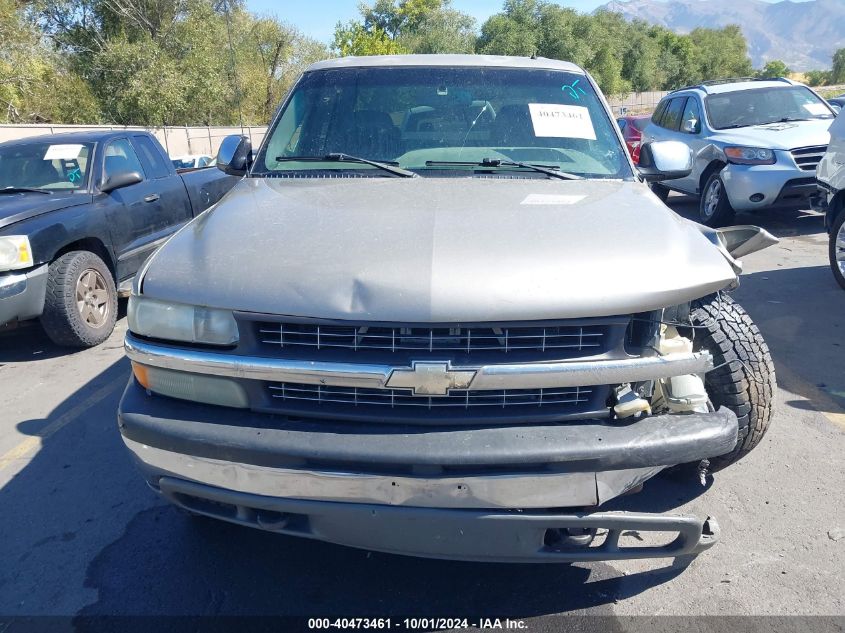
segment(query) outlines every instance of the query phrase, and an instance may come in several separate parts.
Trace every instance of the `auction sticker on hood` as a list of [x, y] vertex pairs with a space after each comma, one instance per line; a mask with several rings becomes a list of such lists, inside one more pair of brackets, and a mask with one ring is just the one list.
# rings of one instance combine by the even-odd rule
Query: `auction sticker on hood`
[[586, 198], [586, 195], [542, 194], [528, 194], [520, 204], [523, 205], [569, 205], [576, 204]]
[[588, 108], [581, 106], [554, 104], [542, 104], [530, 103], [529, 108], [535, 136], [540, 137], [573, 138], [596, 140], [596, 135]]
[[50, 145], [45, 154], [43, 160], [70, 160], [78, 157], [83, 147], [81, 144], [59, 144], [55, 145]]

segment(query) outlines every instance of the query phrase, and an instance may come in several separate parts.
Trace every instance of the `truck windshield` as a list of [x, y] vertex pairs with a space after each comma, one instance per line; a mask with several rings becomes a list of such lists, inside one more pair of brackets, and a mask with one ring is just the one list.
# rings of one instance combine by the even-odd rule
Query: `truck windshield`
[[705, 98], [705, 105], [711, 126], [715, 129], [727, 129], [782, 122], [818, 119], [830, 119], [834, 117], [830, 108], [810, 90], [802, 86], [786, 86], [771, 88], [758, 88], [710, 95]]
[[490, 68], [382, 67], [316, 71], [306, 74], [297, 84], [257, 158], [252, 176], [283, 176], [298, 172], [354, 171], [359, 174], [389, 176], [382, 171], [359, 162], [320, 160], [333, 154], [341, 153], [398, 166], [422, 175], [471, 175], [478, 171], [515, 171], [545, 177], [513, 163], [529, 163], [588, 178], [629, 178], [634, 175], [601, 99], [583, 74], [549, 70]]
[[86, 189], [88, 179], [89, 159], [92, 155], [93, 143], [28, 142], [7, 146], [0, 146], [0, 190], [9, 188], [24, 189], [67, 190]]

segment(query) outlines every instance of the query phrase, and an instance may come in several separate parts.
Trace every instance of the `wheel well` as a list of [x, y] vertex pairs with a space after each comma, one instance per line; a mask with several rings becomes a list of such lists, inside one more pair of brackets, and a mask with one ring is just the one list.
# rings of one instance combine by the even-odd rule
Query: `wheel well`
[[708, 166], [703, 172], [701, 176], [698, 189], [700, 194], [703, 194], [704, 187], [711, 174], [724, 168], [727, 164], [722, 161], [714, 161], [708, 165]]
[[115, 270], [111, 255], [102, 241], [96, 238], [84, 238], [64, 245], [55, 255], [54, 260], [71, 251], [88, 251], [96, 254], [103, 260], [108, 267], [114, 279], [115, 275]]

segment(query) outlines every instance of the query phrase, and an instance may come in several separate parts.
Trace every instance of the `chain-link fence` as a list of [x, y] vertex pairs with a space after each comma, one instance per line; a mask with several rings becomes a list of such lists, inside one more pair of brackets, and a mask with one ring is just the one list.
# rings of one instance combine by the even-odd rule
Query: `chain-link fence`
[[190, 155], [203, 155], [214, 156], [223, 138], [228, 135], [242, 133], [251, 139], [253, 147], [260, 145], [268, 128], [264, 126], [202, 127], [174, 126], [153, 128], [98, 125], [55, 125], [45, 124], [13, 125], [5, 124], [0, 126], [0, 142], [47, 134], [55, 134], [80, 131], [148, 130], [156, 136], [171, 157]]

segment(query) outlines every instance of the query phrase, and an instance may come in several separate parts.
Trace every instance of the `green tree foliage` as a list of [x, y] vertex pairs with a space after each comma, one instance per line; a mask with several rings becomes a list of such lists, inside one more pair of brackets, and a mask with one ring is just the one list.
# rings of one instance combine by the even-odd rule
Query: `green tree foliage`
[[399, 54], [407, 52], [399, 43], [389, 37], [383, 29], [376, 26], [366, 27], [362, 24], [351, 20], [346, 24], [338, 24], [335, 29], [333, 48], [341, 56], [357, 56], [380, 55]]
[[845, 48], [836, 51], [833, 56], [833, 64], [830, 79], [830, 83], [835, 84], [845, 83]]
[[812, 87], [830, 85], [832, 75], [831, 71], [821, 70], [812, 70], [804, 73], [805, 81]]
[[771, 78], [788, 77], [792, 71], [782, 60], [770, 60], [757, 74], [759, 78]]
[[40, 32], [28, 22], [13, 0], [0, 0], [0, 122], [70, 122], [78, 120], [97, 121], [99, 117], [99, 108], [88, 86], [65, 66], [62, 59], [45, 45]]
[[378, 0], [372, 5], [360, 4], [361, 20], [336, 25], [333, 49], [338, 55], [369, 55], [407, 53], [473, 53], [475, 48], [475, 22], [472, 17], [452, 8], [449, 0]]
[[267, 123], [285, 91], [305, 66], [329, 55], [325, 47], [271, 16], [255, 16], [246, 10], [241, 0], [39, 0], [30, 13], [76, 73], [91, 89], [106, 122], [143, 125], [236, 124], [242, 119], [245, 124]]
[[699, 79], [746, 77], [753, 75], [752, 65], [747, 53], [747, 43], [739, 27], [735, 25], [729, 25], [721, 29], [696, 28], [688, 35], [694, 47], [694, 57], [697, 67], [697, 75]]
[[501, 12], [493, 16], [482, 25], [477, 44], [478, 52], [492, 54], [525, 55], [536, 54], [541, 56], [572, 61], [588, 69], [606, 93], [613, 94], [635, 90], [642, 91], [674, 88], [704, 79], [752, 74], [751, 63], [747, 56], [745, 40], [738, 26], [730, 26], [720, 29], [697, 29], [689, 35], [679, 35], [659, 26], [652, 26], [640, 21], [626, 22], [619, 14], [603, 11], [592, 14], [581, 14], [544, 0], [506, 0]]

